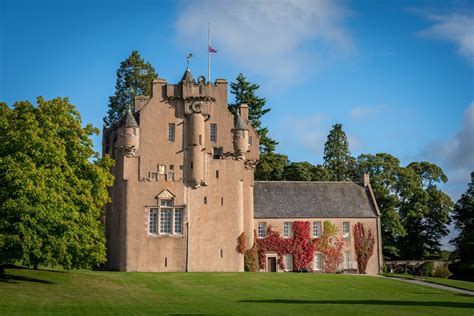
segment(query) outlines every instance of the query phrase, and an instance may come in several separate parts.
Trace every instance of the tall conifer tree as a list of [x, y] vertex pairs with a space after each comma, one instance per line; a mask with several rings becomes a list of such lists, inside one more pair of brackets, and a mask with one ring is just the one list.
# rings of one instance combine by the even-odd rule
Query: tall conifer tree
[[116, 74], [117, 76], [115, 88], [116, 90], [114, 95], [109, 98], [109, 107], [107, 115], [104, 119], [105, 126], [108, 127], [117, 126], [120, 120], [124, 115], [127, 109], [133, 108], [135, 96], [142, 95], [151, 95], [151, 84], [153, 80], [158, 77], [155, 70], [149, 62], [145, 62], [144, 60], [137, 51], [132, 51], [131, 55], [122, 62]]
[[351, 155], [348, 142], [347, 137], [342, 128], [342, 124], [334, 124], [325, 144], [324, 155], [324, 165], [328, 170], [330, 179], [334, 181], [345, 181], [354, 178], [354, 170], [355, 160]]

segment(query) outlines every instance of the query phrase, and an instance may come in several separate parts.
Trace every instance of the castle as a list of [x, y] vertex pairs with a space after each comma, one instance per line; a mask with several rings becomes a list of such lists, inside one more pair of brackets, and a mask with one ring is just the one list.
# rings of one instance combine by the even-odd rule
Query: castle
[[[169, 84], [163, 79], [154, 79], [151, 96], [136, 96], [134, 114], [129, 110], [118, 128], [105, 129], [103, 135], [103, 153], [111, 156], [117, 162], [112, 171], [116, 179], [110, 193], [112, 201], [106, 208], [106, 229], [108, 268], [112, 270], [133, 271], [244, 271], [244, 257], [238, 250], [238, 236], [245, 236], [247, 246], [253, 244], [255, 230], [259, 238], [264, 238], [268, 225], [274, 227], [286, 237], [291, 236], [291, 222], [303, 220], [311, 222], [313, 238], [321, 234], [322, 221], [329, 220], [339, 226], [344, 239], [350, 241], [351, 225], [359, 221], [376, 233], [376, 250], [369, 261], [367, 273], [376, 274], [380, 272], [381, 262], [380, 214], [366, 174], [360, 184], [349, 182], [254, 182], [254, 170], [259, 158], [259, 137], [250, 122], [247, 104], [241, 104], [234, 115], [228, 110], [228, 82], [220, 78], [210, 84], [202, 75], [196, 81], [188, 68], [178, 84]], [[354, 269], [355, 257], [353, 246], [349, 241], [344, 250], [344, 270]], [[279, 271], [277, 253], [265, 253], [265, 266], [261, 271]], [[321, 270], [321, 254], [315, 254], [314, 271]], [[285, 256], [285, 270], [292, 270], [291, 253]]]

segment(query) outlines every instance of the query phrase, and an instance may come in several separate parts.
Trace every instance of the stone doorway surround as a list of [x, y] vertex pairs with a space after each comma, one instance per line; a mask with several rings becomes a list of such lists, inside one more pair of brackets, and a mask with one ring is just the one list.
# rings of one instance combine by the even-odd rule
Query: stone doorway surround
[[[265, 267], [264, 271], [266, 272], [279, 272], [278, 261], [278, 256], [276, 252], [268, 252], [266, 253], [265, 254]], [[274, 271], [272, 271], [271, 267], [269, 265], [270, 262], [274, 263]]]

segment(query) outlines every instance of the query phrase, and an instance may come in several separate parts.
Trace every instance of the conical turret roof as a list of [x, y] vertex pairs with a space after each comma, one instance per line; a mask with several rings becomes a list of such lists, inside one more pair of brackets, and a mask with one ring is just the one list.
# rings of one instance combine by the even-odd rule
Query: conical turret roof
[[237, 111], [234, 116], [234, 129], [239, 130], [246, 130], [248, 129], [247, 125], [244, 121], [240, 115], [241, 114]]
[[195, 82], [192, 74], [189, 68], [187, 68], [181, 80], [181, 82], [189, 83], [193, 83]]
[[126, 128], [133, 127], [139, 127], [131, 111], [129, 110], [128, 109], [125, 118], [125, 126]]

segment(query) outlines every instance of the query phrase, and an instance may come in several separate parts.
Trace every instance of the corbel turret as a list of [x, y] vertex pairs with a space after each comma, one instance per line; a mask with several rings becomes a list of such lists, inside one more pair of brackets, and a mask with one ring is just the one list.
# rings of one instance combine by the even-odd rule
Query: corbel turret
[[119, 147], [122, 152], [128, 157], [134, 156], [138, 150], [139, 146], [139, 133], [140, 129], [131, 111], [128, 110], [125, 117], [125, 122], [124, 126], [119, 129], [119, 136], [120, 138], [119, 143]]
[[233, 135], [233, 145], [236, 158], [240, 160], [245, 159], [245, 155], [248, 150], [248, 129], [247, 124], [242, 118], [240, 114], [241, 108], [239, 107], [234, 116], [234, 128], [232, 129]]

